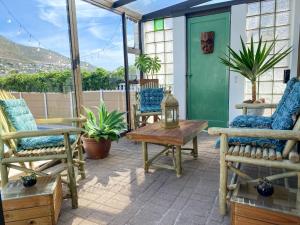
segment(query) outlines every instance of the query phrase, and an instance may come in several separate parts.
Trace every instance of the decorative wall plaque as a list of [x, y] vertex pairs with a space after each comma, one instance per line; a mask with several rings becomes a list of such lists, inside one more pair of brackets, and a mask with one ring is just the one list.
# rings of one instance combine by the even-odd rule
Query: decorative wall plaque
[[202, 32], [201, 35], [201, 48], [204, 54], [209, 54], [213, 53], [214, 49], [214, 39], [215, 35], [214, 31], [209, 31], [211, 32]]

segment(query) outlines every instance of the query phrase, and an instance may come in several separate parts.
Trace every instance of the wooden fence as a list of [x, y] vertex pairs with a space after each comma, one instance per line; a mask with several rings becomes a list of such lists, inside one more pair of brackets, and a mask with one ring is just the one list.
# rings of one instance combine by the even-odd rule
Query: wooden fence
[[[18, 92], [11, 92], [17, 98], [23, 98], [28, 105], [35, 118], [45, 118], [66, 117], [70, 117], [74, 116], [75, 103], [74, 98], [74, 93], [50, 93]], [[83, 103], [84, 107], [92, 108], [99, 105], [100, 99], [104, 101], [109, 110], [118, 110], [126, 113], [126, 99], [124, 90], [113, 90], [111, 91], [87, 91], [83, 92]], [[135, 91], [131, 91], [130, 94], [131, 104], [135, 104]]]

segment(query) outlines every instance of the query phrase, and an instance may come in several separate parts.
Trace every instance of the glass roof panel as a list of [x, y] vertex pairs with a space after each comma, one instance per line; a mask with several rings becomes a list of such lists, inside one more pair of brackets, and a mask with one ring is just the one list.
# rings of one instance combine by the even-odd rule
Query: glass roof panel
[[215, 4], [220, 3], [232, 1], [233, 0], [211, 0], [205, 3], [200, 4], [193, 7], [194, 8], [204, 6]]
[[145, 15], [145, 14], [153, 12], [170, 6], [183, 2], [187, 1], [185, 0], [137, 0], [133, 2], [126, 5], [126, 7], [130, 9], [138, 12], [141, 14]]

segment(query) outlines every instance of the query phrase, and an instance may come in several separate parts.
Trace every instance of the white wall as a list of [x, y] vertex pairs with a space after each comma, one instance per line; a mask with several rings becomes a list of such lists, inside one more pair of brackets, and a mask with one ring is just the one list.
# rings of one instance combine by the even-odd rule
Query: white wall
[[[231, 38], [230, 36], [231, 47], [235, 50], [239, 50], [241, 47], [240, 36], [246, 41], [246, 22], [247, 8], [247, 4], [242, 4], [240, 5], [236, 5], [232, 6], [231, 11]], [[229, 86], [229, 121], [231, 121], [237, 116], [242, 114], [241, 110], [235, 109], [235, 105], [243, 102], [244, 98], [244, 94], [245, 82], [244, 78], [236, 72], [230, 71]]]
[[179, 102], [179, 107], [180, 119], [185, 119], [186, 117], [186, 20], [185, 16], [180, 16], [182, 17], [177, 17], [173, 18], [173, 55], [174, 77], [174, 94], [177, 99]]
[[[298, 51], [299, 47], [299, 43], [300, 23], [300, 18], [299, 14], [300, 10], [300, 1], [298, 0], [292, 0], [292, 4], [291, 9], [292, 9], [291, 28], [291, 44], [293, 48], [293, 52], [291, 54], [290, 66], [291, 70], [291, 75], [292, 77], [296, 77], [297, 75], [297, 71], [299, 53]], [[300, 74], [298, 74], [299, 77], [300, 75]]]

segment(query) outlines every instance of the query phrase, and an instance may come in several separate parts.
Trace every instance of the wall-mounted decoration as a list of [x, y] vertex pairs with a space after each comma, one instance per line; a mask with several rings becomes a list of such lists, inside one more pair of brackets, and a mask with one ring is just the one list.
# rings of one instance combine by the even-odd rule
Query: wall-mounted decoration
[[215, 33], [212, 31], [208, 32], [202, 32], [201, 35], [201, 48], [204, 54], [209, 54], [213, 53], [214, 49], [214, 41]]

